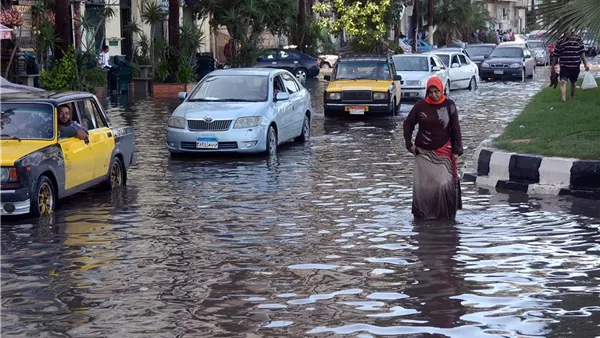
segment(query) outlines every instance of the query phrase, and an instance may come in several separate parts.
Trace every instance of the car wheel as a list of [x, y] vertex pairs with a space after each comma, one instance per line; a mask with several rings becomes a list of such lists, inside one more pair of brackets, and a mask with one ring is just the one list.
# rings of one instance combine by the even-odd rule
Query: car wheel
[[49, 215], [53, 213], [55, 209], [56, 205], [56, 195], [53, 183], [47, 176], [43, 175], [38, 178], [35, 190], [31, 197], [30, 213], [35, 216], [40, 216]]
[[401, 112], [401, 102], [397, 104], [396, 109], [396, 114], [394, 115], [399, 116]]
[[305, 115], [304, 119], [301, 134], [294, 140], [297, 142], [306, 142], [309, 140], [311, 132], [311, 123], [310, 119], [308, 115]]
[[532, 73], [531, 75], [531, 79], [534, 80], [535, 80], [535, 75], [536, 67], [533, 67]]
[[468, 89], [471, 90], [475, 90], [477, 87], [477, 82], [475, 77], [473, 76], [470, 81]]
[[266, 151], [269, 156], [273, 156], [276, 155], [277, 151], [277, 134], [274, 127], [271, 124], [268, 129], [267, 133], [266, 146]]
[[448, 96], [450, 91], [450, 84], [449, 80], [446, 84], [445, 88], [444, 89], [444, 95]]
[[114, 157], [110, 167], [110, 171], [109, 175], [107, 179], [104, 183], [104, 188], [107, 190], [115, 190], [125, 185], [125, 170], [122, 161], [118, 157]]
[[299, 68], [294, 71], [294, 75], [299, 81], [304, 82], [308, 77], [308, 73], [306, 69], [302, 68]]

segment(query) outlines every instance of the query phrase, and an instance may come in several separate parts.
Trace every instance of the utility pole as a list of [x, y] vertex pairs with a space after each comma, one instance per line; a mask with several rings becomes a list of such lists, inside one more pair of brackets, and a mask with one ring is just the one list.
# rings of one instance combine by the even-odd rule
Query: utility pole
[[434, 23], [434, 5], [435, 0], [428, 0], [428, 31], [429, 35], [428, 40], [429, 44], [433, 46]]
[[420, 0], [414, 0], [413, 7], [413, 11], [411, 19], [413, 28], [413, 36], [412, 47], [414, 52], [418, 51], [417, 50], [418, 42], [419, 22], [419, 18], [421, 14], [420, 11]]

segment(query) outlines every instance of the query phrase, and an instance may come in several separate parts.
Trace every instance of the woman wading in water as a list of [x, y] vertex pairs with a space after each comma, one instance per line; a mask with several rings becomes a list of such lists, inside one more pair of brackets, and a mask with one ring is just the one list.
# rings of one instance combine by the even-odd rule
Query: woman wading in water
[[[404, 137], [408, 151], [415, 155], [415, 164], [413, 184], [413, 191], [412, 212], [415, 218], [430, 219], [448, 219], [453, 220], [458, 209], [462, 209], [462, 205], [456, 158], [463, 154], [462, 137], [455, 103], [444, 95], [443, 82], [437, 77], [432, 77], [427, 84], [427, 98], [416, 103], [403, 124]], [[419, 128], [414, 145], [411, 138], [416, 124]]]

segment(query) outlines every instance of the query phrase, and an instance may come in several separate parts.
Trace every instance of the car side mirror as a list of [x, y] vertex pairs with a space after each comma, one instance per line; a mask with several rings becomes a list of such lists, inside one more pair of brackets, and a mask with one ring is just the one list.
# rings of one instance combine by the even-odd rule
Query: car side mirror
[[276, 97], [276, 101], [286, 101], [290, 99], [290, 94], [286, 92], [279, 92]]
[[393, 80], [396, 81], [402, 81], [402, 76], [398, 74], [396, 74], [393, 76]]
[[182, 101], [184, 101], [186, 99], [187, 95], [187, 93], [185, 92], [179, 92], [177, 96], [178, 99]]
[[324, 75], [324, 80], [327, 81], [331, 81], [331, 75]]
[[432, 71], [437, 72], [435, 71], [440, 71], [441, 69], [441, 68], [437, 66], [433, 66], [435, 67], [432, 67]]
[[461, 66], [457, 63], [453, 63], [451, 67], [452, 68], [458, 68]]

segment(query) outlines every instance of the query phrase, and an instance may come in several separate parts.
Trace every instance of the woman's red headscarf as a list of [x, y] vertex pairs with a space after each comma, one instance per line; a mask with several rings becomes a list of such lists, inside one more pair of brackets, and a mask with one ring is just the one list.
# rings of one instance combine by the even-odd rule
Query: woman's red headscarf
[[[428, 80], [426, 88], [427, 88], [425, 101], [430, 104], [441, 104], [446, 100], [446, 96], [444, 94], [444, 86], [440, 78], [436, 76], [433, 76]], [[434, 87], [438, 89], [440, 91], [441, 95], [439, 99], [440, 100], [435, 101], [430, 98], [428, 94], [429, 90], [430, 87]]]

